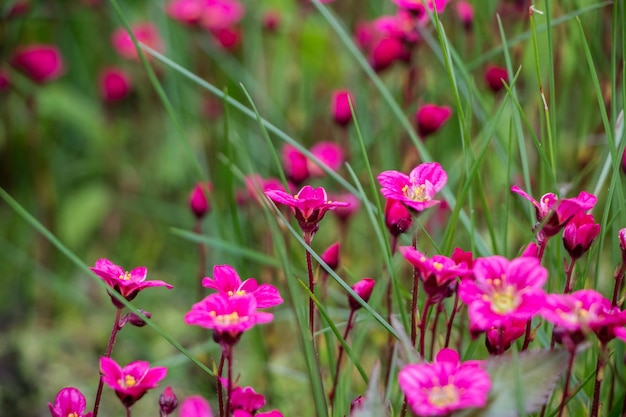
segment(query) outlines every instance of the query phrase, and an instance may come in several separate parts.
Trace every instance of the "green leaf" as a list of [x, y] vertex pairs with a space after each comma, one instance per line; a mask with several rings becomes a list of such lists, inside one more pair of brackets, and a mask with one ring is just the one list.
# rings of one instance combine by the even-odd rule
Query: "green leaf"
[[463, 410], [452, 415], [456, 417], [515, 417], [519, 415], [515, 403], [516, 397], [521, 399], [521, 407], [525, 413], [531, 413], [539, 410], [548, 400], [561, 374], [567, 367], [568, 352], [561, 350], [538, 350], [524, 352], [514, 355], [509, 355], [492, 358], [487, 361], [487, 370], [491, 378], [492, 386], [488, 399], [487, 405], [481, 409]]
[[389, 415], [389, 408], [385, 404], [383, 397], [379, 388], [380, 378], [380, 363], [378, 360], [374, 365], [369, 380], [368, 388], [360, 407], [351, 412], [350, 417], [384, 417]]

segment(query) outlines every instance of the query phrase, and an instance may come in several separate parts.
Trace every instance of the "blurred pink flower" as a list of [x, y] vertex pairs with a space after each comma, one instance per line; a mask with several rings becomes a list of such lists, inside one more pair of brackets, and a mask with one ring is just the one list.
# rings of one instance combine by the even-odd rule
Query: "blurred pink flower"
[[[164, 48], [163, 43], [156, 27], [151, 23], [139, 23], [137, 24], [131, 25], [131, 29], [137, 40], [139, 42], [158, 52], [163, 52]], [[112, 46], [121, 57], [128, 59], [137, 59], [140, 57], [130, 36], [124, 28], [120, 27], [114, 31], [111, 38]], [[147, 54], [145, 55], [148, 57], [151, 55]]]
[[531, 202], [535, 208], [537, 220], [541, 224], [548, 215], [549, 217], [541, 230], [548, 237], [556, 235], [570, 220], [578, 212], [584, 213], [590, 210], [595, 206], [597, 199], [595, 195], [582, 191], [576, 198], [570, 198], [560, 199], [553, 193], [544, 194], [538, 202], [528, 194], [515, 185], [511, 187], [511, 191], [523, 197]]
[[273, 320], [273, 315], [269, 313], [257, 311], [257, 305], [256, 298], [252, 295], [245, 295], [234, 297], [230, 297], [222, 293], [216, 293], [208, 296], [199, 302], [193, 305], [191, 309], [185, 316], [185, 322], [190, 325], [195, 325], [213, 330], [219, 341], [231, 345], [235, 344], [239, 339], [242, 333], [250, 329], [256, 324], [260, 324], [267, 323]]
[[[15, 0], [14, 2], [10, 3], [10, 7], [6, 8], [5, 6], [2, 11], [5, 12], [6, 18], [10, 19], [18, 17], [23, 15], [27, 13], [31, 10], [32, 5], [30, 0]], [[5, 17], [0, 15], [0, 18]]]
[[468, 305], [470, 328], [477, 330], [487, 330], [494, 326], [504, 326], [510, 319], [523, 320], [529, 320], [540, 311], [545, 299], [545, 294], [542, 288], [546, 281], [548, 275], [547, 271], [536, 258], [522, 257], [509, 260], [501, 256], [491, 256], [484, 258], [480, 258], [475, 261], [473, 269], [475, 280], [465, 280], [461, 282], [458, 290], [460, 299]]
[[564, 228], [562, 240], [565, 248], [571, 257], [575, 259], [580, 258], [584, 253], [588, 251], [591, 245], [600, 232], [600, 224], [595, 223], [593, 215], [582, 212], [577, 212], [571, 219]]
[[11, 82], [9, 73], [5, 70], [1, 68], [0, 69], [0, 93], [2, 93], [9, 90], [11, 86]]
[[472, 28], [474, 19], [474, 10], [472, 5], [468, 1], [464, 0], [457, 0], [456, 5], [456, 13], [459, 19], [463, 24], [466, 30], [470, 30]]
[[624, 228], [619, 230], [618, 234], [618, 238], [621, 252], [622, 252], [622, 262], [626, 262], [626, 228]]
[[439, 130], [451, 116], [452, 112], [451, 108], [447, 106], [438, 106], [434, 104], [427, 104], [420, 107], [416, 113], [415, 118], [418, 132], [423, 139]]
[[[358, 295], [367, 303], [369, 300], [376, 282], [373, 278], [364, 278], [357, 282], [351, 287], [354, 292]], [[360, 303], [353, 297], [348, 293], [348, 299], [351, 310], [357, 310], [362, 307]]]
[[103, 101], [110, 103], [122, 100], [128, 96], [132, 88], [131, 80], [126, 71], [120, 68], [110, 67], [102, 70], [99, 77], [99, 88], [100, 96]]
[[433, 363], [410, 364], [402, 368], [398, 376], [400, 388], [406, 396], [409, 405], [415, 414], [421, 416], [445, 416], [456, 410], [467, 408], [485, 406], [491, 385], [489, 375], [483, 368], [483, 363], [479, 361], [470, 361], [461, 363], [457, 352], [447, 348], [439, 351]]
[[213, 417], [209, 402], [205, 399], [198, 395], [196, 395], [187, 397], [182, 401], [179, 412], [179, 417]]
[[100, 370], [102, 377], [102, 381], [114, 390], [121, 401], [126, 407], [130, 407], [137, 401], [143, 397], [147, 391], [157, 387], [159, 382], [164, 379], [167, 373], [167, 368], [163, 367], [158, 367], [150, 368], [150, 363], [143, 361], [135, 361], [122, 368], [112, 358], [100, 357]]
[[238, 0], [203, 0], [204, 4], [201, 19], [201, 25], [211, 31], [231, 28], [241, 20], [245, 12], [244, 6]]
[[391, 235], [395, 237], [406, 232], [411, 227], [413, 219], [411, 214], [404, 204], [401, 202], [392, 198], [387, 198], [385, 208], [385, 219], [386, 225]]
[[201, 219], [211, 210], [211, 206], [208, 198], [208, 194], [212, 191], [212, 183], [204, 183], [198, 182], [194, 187], [191, 192], [189, 198], [189, 206], [191, 210], [197, 219]]
[[264, 29], [269, 32], [273, 32], [277, 31], [281, 24], [282, 18], [281, 13], [277, 10], [268, 10], [263, 13], [262, 18], [262, 25]]
[[402, 58], [405, 52], [404, 45], [400, 39], [392, 37], [387, 37], [376, 41], [372, 46], [369, 56], [370, 63], [375, 71], [380, 72], [388, 68], [396, 61]]
[[194, 25], [200, 22], [204, 10], [206, 6], [206, 0], [170, 0], [166, 6], [166, 11], [169, 16], [185, 24]]
[[[340, 169], [345, 159], [344, 151], [339, 145], [329, 141], [322, 141], [315, 144], [310, 150], [311, 153], [333, 171]], [[311, 176], [315, 176], [320, 177], [325, 175], [326, 173], [318, 164], [311, 160], [307, 160], [308, 166], [308, 170]]]
[[484, 77], [486, 82], [488, 86], [495, 94], [504, 88], [504, 84], [509, 82], [507, 69], [504, 67], [500, 67], [493, 65], [489, 65], [486, 70]]
[[230, 298], [251, 295], [256, 299], [256, 308], [269, 308], [281, 304], [283, 301], [277, 288], [269, 284], [261, 284], [260, 286], [254, 278], [249, 278], [242, 282], [238, 274], [235, 269], [228, 265], [215, 265], [213, 271], [213, 278], [206, 277], [201, 281], [204, 287], [216, 290], [220, 293]]
[[339, 267], [340, 260], [339, 256], [340, 244], [339, 242], [335, 242], [328, 247], [320, 256], [323, 261], [333, 270], [335, 270]]
[[349, 205], [349, 203], [334, 201], [330, 201], [324, 188], [323, 187], [315, 188], [307, 185], [300, 190], [296, 195], [291, 195], [285, 192], [276, 190], [269, 190], [265, 192], [268, 198], [279, 204], [284, 204], [291, 208], [303, 232], [312, 236], [318, 229], [320, 222], [328, 210], [332, 210], [338, 207], [344, 207]]
[[288, 178], [296, 184], [300, 184], [310, 176], [308, 158], [294, 146], [286, 143], [281, 150], [281, 154], [283, 165], [283, 167]]
[[[109, 259], [100, 259], [96, 262], [94, 267], [90, 267], [91, 271], [97, 275], [111, 288], [122, 295], [126, 300], [130, 301], [134, 299], [141, 290], [150, 287], [164, 286], [170, 290], [173, 286], [165, 282], [158, 280], [146, 281], [147, 272], [147, 268], [143, 267], [139, 267], [135, 268], [129, 272], [125, 271], [122, 267], [114, 264]], [[114, 298], [111, 298], [115, 306], [120, 308], [123, 306]]]
[[237, 386], [232, 389], [231, 399], [233, 410], [243, 410], [253, 415], [261, 408], [265, 405], [265, 397], [261, 394], [256, 393], [252, 387], [241, 387]]
[[338, 90], [333, 92], [331, 100], [331, 113], [335, 122], [339, 125], [343, 127], [347, 126], [352, 120], [352, 115], [350, 105], [355, 106], [355, 102], [354, 97], [350, 91], [346, 89]]
[[[252, 174], [247, 176], [246, 176], [244, 180], [246, 189], [250, 197], [254, 200], [258, 202], [259, 201], [259, 195], [264, 196], [264, 192], [268, 190], [275, 190], [286, 191], [283, 184], [279, 179], [273, 178], [264, 178], [257, 174]], [[289, 191], [290, 193], [294, 191], [294, 186], [290, 183], [288, 183]]]
[[60, 50], [55, 45], [39, 44], [33, 44], [27, 46], [19, 47], [13, 54], [11, 60], [11, 64], [33, 81], [42, 84], [58, 79], [64, 72], [64, 62]]
[[48, 404], [52, 417], [91, 417], [93, 412], [85, 412], [86, 404], [86, 399], [80, 390], [72, 387], [67, 387], [60, 390], [56, 396], [54, 404], [48, 402]]
[[348, 221], [360, 208], [361, 202], [358, 197], [348, 192], [344, 192], [346, 193], [334, 194], [330, 200], [336, 201], [340, 201], [348, 203], [348, 206], [338, 207], [334, 210], [334, 213], [339, 220], [344, 223]]
[[447, 181], [447, 174], [438, 162], [422, 163], [414, 168], [408, 176], [400, 172], [391, 170], [382, 172], [378, 176], [378, 180], [382, 187], [381, 192], [384, 197], [393, 199], [402, 202], [410, 209], [417, 211], [422, 211], [439, 203], [439, 200], [433, 200], [435, 194], [443, 189]]
[[214, 29], [210, 31], [214, 38], [220, 46], [224, 49], [228, 51], [232, 51], [236, 50], [239, 45], [241, 41], [241, 31], [236, 27], [223, 27], [225, 28]]
[[[486, 335], [485, 342], [488, 352], [493, 355], [498, 355], [503, 353], [510, 348], [513, 342], [525, 334], [527, 324], [527, 320], [511, 319], [505, 320], [504, 324], [500, 326], [493, 326], [486, 330]], [[473, 332], [472, 328], [469, 332]], [[479, 334], [482, 331], [478, 330]]]

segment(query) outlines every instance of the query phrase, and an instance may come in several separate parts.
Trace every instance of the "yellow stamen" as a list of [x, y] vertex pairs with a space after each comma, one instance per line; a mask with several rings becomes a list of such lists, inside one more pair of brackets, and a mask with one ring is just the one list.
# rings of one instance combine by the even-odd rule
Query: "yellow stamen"
[[124, 274], [119, 276], [118, 278], [119, 280], [128, 281], [131, 279], [131, 276], [130, 272], [126, 271]]
[[449, 384], [442, 387], [436, 386], [431, 389], [428, 396], [428, 399], [431, 404], [437, 407], [444, 407], [449, 405], [458, 403], [459, 399], [459, 390], [453, 384]]
[[126, 375], [123, 380], [119, 380], [118, 383], [121, 386], [125, 388], [131, 387], [135, 386], [137, 382], [135, 378], [131, 375]]
[[246, 291], [244, 290], [238, 290], [234, 292], [232, 291], [228, 291], [228, 293], [227, 293], [229, 297], [238, 296], [242, 296], [246, 294]]
[[410, 199], [417, 202], [422, 202], [430, 200], [430, 198], [425, 192], [426, 186], [423, 184], [419, 185], [414, 185], [410, 186], [406, 184], [402, 189], [403, 194]]
[[443, 268], [443, 264], [438, 262], [433, 262], [433, 266], [437, 271], [441, 271]]

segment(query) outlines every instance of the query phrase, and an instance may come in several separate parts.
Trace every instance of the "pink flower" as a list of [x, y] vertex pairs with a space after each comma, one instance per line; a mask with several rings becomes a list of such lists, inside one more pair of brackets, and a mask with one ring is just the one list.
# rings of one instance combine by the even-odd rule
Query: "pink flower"
[[239, 28], [235, 27], [226, 27], [224, 28], [214, 29], [210, 31], [214, 38], [217, 42], [220, 47], [228, 51], [232, 51], [236, 50], [240, 43], [241, 39], [241, 32]]
[[347, 126], [351, 122], [352, 118], [350, 103], [355, 107], [355, 102], [354, 97], [350, 91], [346, 89], [333, 91], [331, 102], [331, 112], [335, 122], [339, 125], [343, 127]]
[[577, 212], [571, 219], [564, 228], [563, 235], [563, 240], [564, 246], [572, 258], [576, 259], [581, 257], [590, 247], [593, 242], [600, 232], [600, 224], [595, 223], [593, 215], [581, 212]]
[[11, 86], [11, 82], [9, 73], [3, 69], [1, 67], [0, 70], [0, 93], [2, 93], [9, 90]]
[[439, 200], [433, 200], [436, 193], [443, 189], [447, 181], [447, 173], [444, 171], [439, 163], [433, 162], [431, 163], [423, 163], [414, 168], [408, 176], [398, 171], [385, 171], [378, 175], [378, 180], [382, 187], [381, 192], [384, 197], [394, 199], [403, 203], [410, 209], [417, 211], [422, 211], [439, 203]]
[[570, 220], [574, 215], [580, 212], [584, 213], [592, 209], [596, 203], [597, 199], [595, 195], [583, 191], [576, 198], [559, 199], [555, 194], [551, 193], [546, 194], [541, 197], [540, 201], [536, 201], [532, 197], [515, 185], [511, 187], [511, 191], [520, 195], [530, 201], [535, 208], [537, 220], [540, 223], [544, 222], [544, 219], [549, 216], [541, 231], [548, 237], [556, 235]]
[[309, 169], [309, 161], [305, 155], [292, 145], [286, 143], [282, 148], [281, 153], [284, 169], [288, 178], [296, 184], [300, 184], [308, 178], [310, 174]]
[[[264, 178], [257, 174], [253, 174], [246, 176], [244, 180], [246, 189], [250, 197], [254, 200], [259, 202], [259, 195], [264, 196], [265, 191], [272, 190], [279, 190], [284, 192], [286, 191], [282, 182], [275, 178]], [[293, 192], [294, 189], [292, 184], [288, 183], [289, 188], [289, 192]]]
[[[373, 278], [363, 278], [351, 287], [354, 292], [358, 295], [366, 302], [368, 302], [371, 295], [376, 282]], [[360, 303], [353, 297], [349, 293], [348, 299], [351, 310], [357, 310], [362, 307]]]
[[[343, 149], [338, 145], [332, 142], [326, 141], [322, 141], [315, 144], [310, 151], [314, 156], [322, 162], [329, 168], [334, 171], [337, 171], [342, 165], [345, 159]], [[315, 176], [320, 177], [325, 175], [325, 171], [316, 163], [311, 160], [307, 160], [308, 164], [308, 170], [311, 176]]]
[[102, 100], [109, 103], [122, 100], [128, 96], [132, 88], [130, 77], [123, 69], [111, 67], [101, 71], [99, 78], [99, 90]]
[[624, 228], [619, 230], [618, 235], [619, 243], [622, 254], [622, 262], [626, 262], [626, 228]]
[[245, 12], [244, 6], [238, 0], [205, 0], [204, 8], [201, 19], [202, 26], [211, 31], [219, 30], [234, 27], [242, 18]]
[[447, 106], [438, 106], [434, 104], [427, 104], [419, 108], [415, 117], [417, 125], [418, 133], [424, 138], [438, 131], [449, 118], [451, 116], [452, 112], [451, 108]]
[[232, 345], [238, 341], [242, 333], [257, 324], [267, 323], [273, 320], [273, 315], [269, 313], [257, 311], [257, 305], [256, 298], [251, 295], [245, 295], [234, 297], [230, 297], [222, 293], [216, 293], [208, 296], [201, 301], [193, 305], [191, 309], [185, 316], [185, 322], [190, 325], [197, 325], [214, 331], [220, 342]]
[[494, 326], [504, 326], [510, 319], [528, 320], [540, 311], [546, 296], [542, 288], [547, 278], [547, 271], [536, 258], [524, 257], [517, 258], [510, 261], [500, 256], [493, 256], [476, 260], [473, 269], [475, 280], [465, 280], [460, 283], [459, 290], [459, 298], [468, 305], [470, 327], [477, 330], [487, 330]]
[[471, 30], [473, 24], [474, 18], [474, 10], [472, 5], [468, 1], [464, 0], [458, 0], [456, 3], [456, 13], [458, 17], [463, 24], [466, 30]]
[[86, 399], [80, 390], [72, 387], [67, 387], [59, 391], [55, 399], [54, 405], [51, 403], [48, 404], [52, 417], [92, 417], [92, 412], [85, 413], [86, 403]]
[[191, 210], [197, 219], [202, 219], [211, 209], [210, 203], [208, 199], [208, 195], [212, 190], [212, 184], [208, 183], [202, 183], [198, 182], [195, 186], [191, 192], [189, 198], [189, 206]]
[[[498, 355], [503, 353], [508, 350], [513, 342], [525, 334], [527, 322], [527, 320], [510, 319], [500, 326], [493, 326], [486, 330], [486, 337], [485, 342], [488, 352], [493, 355]], [[470, 329], [471, 332], [474, 329]]]
[[166, 8], [167, 14], [174, 19], [185, 24], [192, 25], [199, 23], [203, 11], [206, 7], [203, 0], [172, 0], [167, 3]]
[[111, 358], [102, 357], [100, 360], [100, 370], [102, 377], [102, 381], [110, 387], [115, 390], [117, 396], [126, 407], [130, 407], [144, 395], [149, 390], [157, 387], [159, 382], [164, 379], [167, 373], [167, 368], [163, 367], [150, 368], [150, 363], [143, 361], [135, 361], [122, 368]]
[[64, 73], [64, 62], [60, 51], [55, 45], [39, 44], [33, 44], [27, 46], [21, 47], [14, 52], [11, 61], [12, 65], [36, 83], [43, 84], [57, 79]]
[[208, 401], [202, 397], [198, 395], [194, 395], [186, 398], [182, 401], [179, 412], [180, 417], [213, 417], [211, 410], [210, 405]]
[[387, 198], [385, 208], [385, 220], [387, 228], [392, 236], [396, 237], [410, 229], [412, 222], [412, 215], [403, 203], [392, 198]]
[[337, 207], [334, 211], [337, 218], [342, 222], [347, 222], [360, 208], [361, 202], [358, 197], [348, 192], [344, 193], [336, 194], [331, 198], [334, 201], [340, 201], [348, 203], [348, 205], [343, 207]]
[[339, 256], [340, 244], [341, 243], [337, 242], [332, 244], [321, 254], [321, 258], [332, 270], [336, 270], [339, 265]]
[[[158, 280], [146, 281], [147, 272], [147, 268], [143, 267], [139, 267], [135, 268], [129, 272], [125, 271], [122, 267], [114, 264], [109, 259], [99, 259], [95, 264], [95, 266], [90, 268], [95, 274], [102, 278], [105, 283], [114, 290], [122, 295], [126, 300], [130, 301], [134, 299], [141, 290], [150, 287], [164, 286], [170, 290], [173, 286], [165, 282]], [[113, 304], [120, 308], [123, 306], [117, 300], [112, 297]]]
[[261, 408], [265, 405], [265, 397], [261, 394], [256, 393], [252, 387], [237, 387], [232, 390], [231, 399], [233, 410], [243, 410], [253, 415]]
[[484, 75], [485, 81], [490, 89], [495, 93], [498, 92], [504, 88], [504, 84], [509, 82], [508, 76], [508, 72], [506, 68], [493, 65], [489, 65], [486, 70]]
[[408, 246], [399, 247], [399, 250], [406, 259], [415, 267], [420, 271], [420, 278], [424, 283], [425, 290], [429, 297], [433, 298], [433, 302], [437, 303], [442, 299], [451, 296], [456, 288], [456, 278], [469, 275], [470, 273], [465, 262], [458, 263], [452, 259], [441, 255], [436, 255], [430, 258], [427, 257], [412, 247]]
[[437, 13], [442, 13], [450, 0], [391, 0], [400, 8], [411, 12], [422, 24], [428, 21], [428, 15], [426, 11], [426, 7], [432, 12], [437, 11]]
[[[139, 42], [159, 52], [163, 52], [163, 43], [156, 27], [150, 23], [139, 23], [131, 26], [131, 29], [137, 40]], [[127, 59], [138, 59], [139, 56], [130, 36], [126, 31], [125, 28], [118, 28], [113, 33], [111, 39], [113, 47], [120, 56]]]
[[304, 233], [313, 235], [318, 230], [319, 224], [326, 212], [335, 208], [348, 206], [348, 203], [334, 201], [330, 201], [324, 188], [323, 187], [315, 188], [307, 185], [300, 190], [296, 195], [291, 195], [285, 192], [274, 190], [269, 190], [265, 192], [268, 198], [277, 203], [286, 205], [291, 208], [300, 226]]
[[281, 24], [282, 20], [281, 13], [277, 10], [268, 10], [263, 13], [262, 20], [262, 25], [264, 29], [269, 32], [273, 32], [277, 31]]
[[159, 404], [161, 412], [164, 416], [168, 416], [170, 414], [176, 409], [178, 405], [178, 401], [177, 397], [174, 392], [170, 386], [169, 386], [164, 389], [163, 393], [159, 396]]
[[281, 304], [283, 300], [280, 295], [278, 289], [271, 285], [267, 284], [261, 284], [260, 286], [254, 278], [249, 278], [242, 282], [235, 269], [228, 265], [216, 265], [213, 270], [214, 278], [206, 277], [202, 280], [202, 285], [207, 288], [215, 289], [220, 293], [229, 297], [239, 297], [248, 295], [252, 295], [256, 300], [256, 308], [269, 308]]
[[485, 406], [491, 385], [490, 379], [481, 362], [477, 361], [460, 362], [458, 352], [447, 348], [439, 351], [433, 364], [426, 363], [412, 364], [405, 366], [400, 372], [398, 378], [400, 387], [414, 413], [420, 416], [445, 416], [456, 410], [468, 408]]
[[375, 71], [380, 72], [388, 68], [396, 61], [402, 58], [405, 52], [404, 46], [401, 40], [393, 37], [386, 37], [376, 41], [372, 46], [369, 56], [369, 60], [372, 67]]

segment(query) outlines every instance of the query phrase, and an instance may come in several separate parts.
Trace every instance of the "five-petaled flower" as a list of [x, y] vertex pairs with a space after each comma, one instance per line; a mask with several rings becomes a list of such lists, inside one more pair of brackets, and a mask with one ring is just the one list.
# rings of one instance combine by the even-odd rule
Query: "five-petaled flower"
[[554, 193], [547, 193], [538, 201], [522, 190], [517, 185], [511, 186], [511, 191], [520, 195], [530, 201], [535, 208], [537, 220], [540, 224], [544, 223], [541, 230], [547, 238], [558, 234], [563, 227], [569, 222], [572, 217], [578, 213], [585, 213], [593, 208], [598, 198], [594, 195], [583, 191], [575, 198], [571, 198], [559, 199]]
[[256, 324], [268, 323], [273, 319], [273, 315], [269, 313], [257, 311], [257, 303], [256, 298], [252, 295], [243, 295], [234, 297], [230, 297], [222, 293], [216, 293], [208, 296], [199, 302], [193, 305], [191, 309], [185, 316], [185, 322], [190, 325], [197, 325], [214, 331], [214, 335], [217, 340], [228, 345], [235, 345], [243, 332], [250, 329]]
[[436, 193], [443, 189], [447, 181], [447, 174], [438, 162], [422, 163], [416, 167], [407, 175], [397, 171], [392, 170], [383, 172], [378, 175], [378, 180], [382, 187], [381, 192], [384, 197], [394, 199], [403, 203], [410, 209], [416, 211], [422, 211], [441, 202], [433, 199]]
[[[146, 281], [147, 272], [147, 268], [143, 267], [139, 267], [135, 268], [129, 272], [125, 270], [120, 266], [113, 264], [109, 259], [99, 259], [91, 269], [98, 276], [110, 287], [123, 296], [126, 300], [130, 301], [134, 299], [141, 290], [150, 287], [164, 286], [170, 289], [174, 287], [164, 281], [156, 280]], [[119, 308], [124, 306], [111, 295], [112, 303]]]
[[180, 417], [213, 417], [209, 402], [201, 396], [197, 395], [193, 395], [185, 398], [182, 402], [180, 407], [179, 414]]
[[66, 387], [59, 391], [55, 399], [54, 404], [48, 402], [48, 404], [52, 417], [92, 417], [92, 412], [85, 413], [86, 403], [86, 399], [79, 389], [71, 387]]
[[486, 403], [491, 384], [488, 373], [484, 370], [482, 361], [469, 361], [461, 363], [457, 352], [447, 348], [439, 351], [433, 364], [425, 363], [409, 364], [400, 371], [398, 378], [400, 387], [406, 396], [408, 403], [416, 415], [425, 416], [442, 416], [447, 415], [456, 410], [477, 407], [483, 407]]
[[305, 235], [307, 234], [312, 237], [319, 227], [319, 223], [328, 210], [332, 210], [338, 207], [347, 207], [349, 203], [334, 201], [330, 201], [324, 188], [322, 187], [316, 188], [306, 185], [297, 194], [292, 195], [280, 190], [266, 190], [265, 195], [276, 203], [283, 204], [291, 208], [301, 228]]
[[220, 293], [230, 297], [238, 297], [248, 295], [252, 295], [256, 301], [256, 308], [266, 308], [275, 306], [281, 304], [283, 301], [277, 288], [269, 284], [261, 284], [260, 286], [254, 278], [249, 278], [242, 282], [238, 274], [235, 269], [228, 265], [216, 265], [213, 270], [213, 278], [205, 277], [202, 281], [202, 285], [207, 288], [215, 289]]
[[102, 357], [100, 360], [100, 370], [102, 377], [102, 381], [114, 390], [125, 407], [130, 407], [144, 395], [149, 390], [157, 387], [159, 382], [164, 379], [167, 373], [167, 368], [163, 367], [158, 367], [150, 368], [150, 363], [143, 361], [135, 361], [122, 368], [111, 358]]
[[500, 255], [477, 259], [474, 264], [473, 271], [475, 280], [463, 280], [459, 286], [459, 298], [468, 305], [470, 328], [477, 330], [487, 330], [495, 326], [505, 326], [510, 319], [527, 320], [531, 318], [540, 311], [544, 302], [545, 294], [542, 288], [547, 279], [547, 271], [536, 258], [524, 257], [517, 258], [510, 261]]

